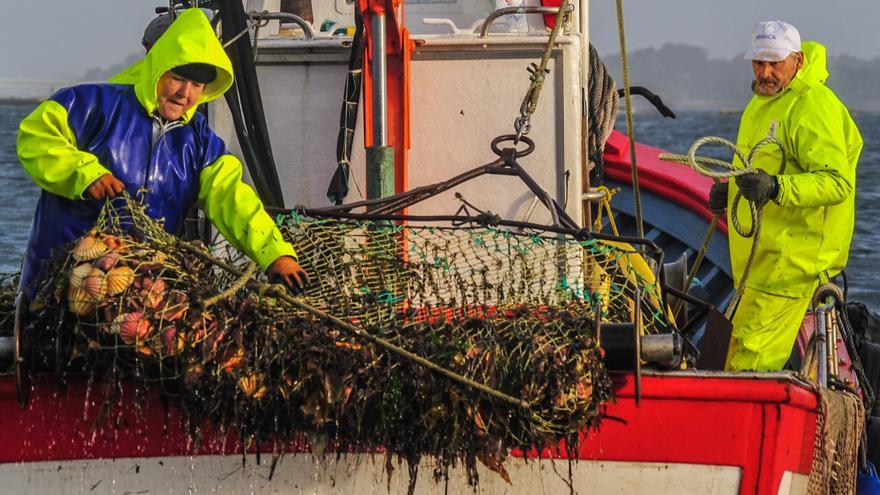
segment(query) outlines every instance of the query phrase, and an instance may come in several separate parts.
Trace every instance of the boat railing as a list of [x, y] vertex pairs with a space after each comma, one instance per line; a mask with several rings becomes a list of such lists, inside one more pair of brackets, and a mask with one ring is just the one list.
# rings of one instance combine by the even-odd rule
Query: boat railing
[[248, 15], [252, 22], [260, 23], [274, 20], [283, 23], [293, 23], [300, 27], [306, 40], [310, 40], [314, 38], [315, 34], [313, 26], [303, 18], [295, 14], [285, 12], [251, 11]]
[[[527, 14], [535, 14], [548, 15], [555, 14], [559, 11], [559, 7], [539, 6], [522, 6], [518, 7], [506, 7], [498, 9], [489, 14], [483, 22], [480, 34], [480, 38], [485, 38], [488, 34], [489, 30], [494, 22], [499, 18], [506, 15]], [[568, 6], [569, 12], [573, 11], [574, 7], [569, 2]]]

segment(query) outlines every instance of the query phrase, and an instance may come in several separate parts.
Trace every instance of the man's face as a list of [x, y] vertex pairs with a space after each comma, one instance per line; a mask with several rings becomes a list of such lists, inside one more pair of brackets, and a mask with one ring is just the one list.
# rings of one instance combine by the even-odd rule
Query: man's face
[[171, 71], [169, 71], [161, 76], [157, 84], [157, 93], [158, 113], [164, 118], [168, 120], [177, 120], [195, 105], [204, 90], [205, 84], [196, 82], [182, 77]]
[[803, 52], [794, 52], [784, 59], [776, 62], [772, 62], [753, 60], [752, 65], [755, 76], [755, 89], [758, 94], [768, 96], [778, 93], [787, 87], [803, 64]]

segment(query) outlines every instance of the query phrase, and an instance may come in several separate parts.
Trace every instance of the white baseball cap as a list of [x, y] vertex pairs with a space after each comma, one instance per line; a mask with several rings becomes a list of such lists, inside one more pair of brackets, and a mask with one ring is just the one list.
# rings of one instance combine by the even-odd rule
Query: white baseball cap
[[753, 60], [773, 62], [781, 61], [792, 53], [801, 51], [801, 39], [798, 30], [790, 24], [779, 20], [756, 23], [753, 29], [751, 49], [745, 55], [745, 60]]

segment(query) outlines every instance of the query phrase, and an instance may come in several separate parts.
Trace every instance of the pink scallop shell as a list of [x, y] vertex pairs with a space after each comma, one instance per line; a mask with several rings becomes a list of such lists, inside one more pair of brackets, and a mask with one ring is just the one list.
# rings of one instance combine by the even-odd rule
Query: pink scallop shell
[[77, 265], [71, 269], [70, 277], [69, 281], [70, 285], [78, 288], [82, 288], [82, 283], [86, 276], [91, 272], [92, 268], [91, 264], [87, 263], [84, 263]]
[[148, 338], [152, 330], [152, 326], [146, 315], [141, 312], [133, 312], [120, 315], [113, 322], [112, 330], [120, 335], [121, 339], [128, 344], [133, 344]]
[[117, 251], [111, 251], [98, 258], [93, 262], [93, 266], [105, 272], [110, 271], [117, 263], [121, 256]]
[[82, 290], [88, 294], [94, 301], [99, 301], [103, 298], [107, 291], [107, 285], [106, 274], [102, 271], [94, 267], [87, 276], [82, 280]]

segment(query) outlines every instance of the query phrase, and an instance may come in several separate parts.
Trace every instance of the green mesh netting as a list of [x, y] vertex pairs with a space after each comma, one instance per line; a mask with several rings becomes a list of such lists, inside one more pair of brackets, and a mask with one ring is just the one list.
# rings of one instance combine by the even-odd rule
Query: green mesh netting
[[[181, 411], [194, 437], [206, 421], [222, 432], [234, 429], [247, 441], [270, 442], [279, 453], [292, 441], [305, 438], [345, 449], [383, 446], [387, 453], [416, 463], [422, 455], [435, 456], [439, 474], [462, 462], [475, 482], [477, 459], [504, 475], [501, 463], [510, 448], [544, 447], [565, 438], [567, 447], [575, 450], [580, 432], [599, 423], [602, 405], [612, 395], [595, 336], [596, 308], [604, 321], [631, 321], [636, 287], [640, 287], [643, 322], [649, 332], [667, 327], [651, 274], [638, 264], [633, 248], [622, 244], [483, 228], [440, 228], [290, 217], [282, 218], [282, 233], [297, 247], [302, 265], [311, 274], [311, 286], [293, 305], [260, 275], [246, 258], [222, 243], [209, 249], [177, 240], [146, 216], [138, 204], [106, 206], [94, 230], [71, 245], [66, 255], [47, 261], [27, 331], [35, 349], [52, 350], [33, 356], [39, 367], [86, 374], [107, 384], [106, 410], [112, 407], [115, 385], [124, 380], [145, 388], [156, 387]], [[402, 348], [430, 362], [434, 370], [389, 349]], [[506, 401], [468, 385], [467, 379], [522, 403]], [[320, 316], [323, 311], [346, 322], [347, 327]]]
[[317, 283], [307, 295], [310, 302], [369, 325], [394, 324], [407, 327], [455, 317], [475, 316], [497, 318], [506, 311], [527, 308], [563, 309], [576, 316], [594, 318], [595, 308], [600, 307], [604, 322], [632, 322], [635, 287], [640, 287], [643, 325], [648, 333], [669, 329], [668, 320], [660, 309], [659, 289], [645, 262], [634, 248], [626, 244], [596, 240], [579, 241], [566, 236], [521, 233], [491, 228], [435, 227], [332, 220], [314, 220], [293, 215], [279, 218], [284, 236], [296, 246], [301, 261]]

